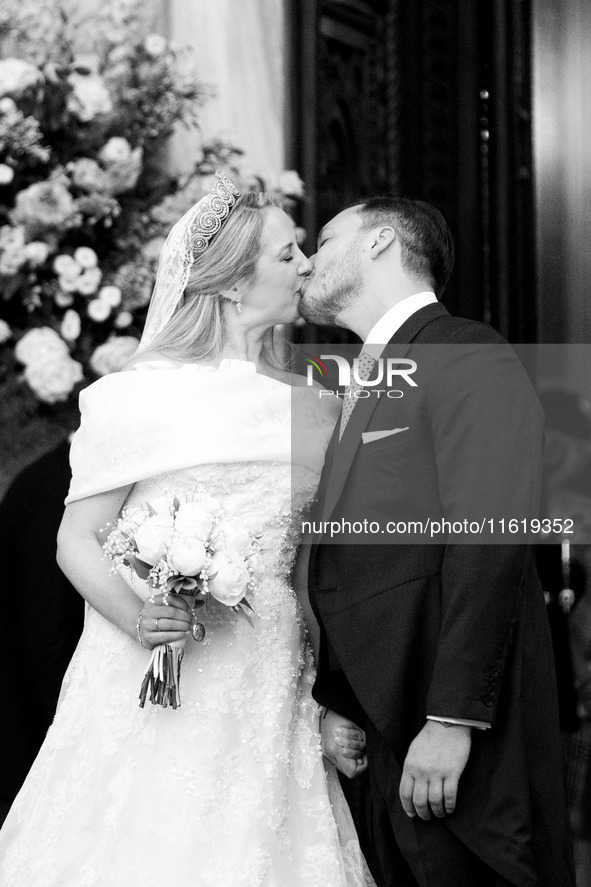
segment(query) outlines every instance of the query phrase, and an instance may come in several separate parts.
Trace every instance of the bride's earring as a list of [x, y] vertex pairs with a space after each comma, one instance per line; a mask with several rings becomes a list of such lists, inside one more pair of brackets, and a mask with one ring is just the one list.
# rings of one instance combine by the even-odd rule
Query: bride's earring
[[234, 287], [232, 291], [232, 292], [237, 293], [237, 296], [235, 300], [236, 309], [239, 314], [242, 312], [242, 294], [238, 293], [238, 288]]

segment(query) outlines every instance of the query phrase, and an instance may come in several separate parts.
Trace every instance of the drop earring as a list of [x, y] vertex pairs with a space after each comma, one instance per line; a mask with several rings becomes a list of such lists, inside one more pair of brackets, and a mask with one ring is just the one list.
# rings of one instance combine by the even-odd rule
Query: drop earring
[[240, 299], [235, 302], [236, 306], [236, 309], [239, 314], [242, 312], [242, 306], [241, 301]]

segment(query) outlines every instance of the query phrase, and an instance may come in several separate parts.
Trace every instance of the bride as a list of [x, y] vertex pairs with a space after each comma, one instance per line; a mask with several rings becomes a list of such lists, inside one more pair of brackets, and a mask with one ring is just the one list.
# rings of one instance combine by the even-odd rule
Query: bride
[[[295, 321], [300, 288], [311, 266], [297, 246], [291, 219], [263, 195], [241, 195], [225, 175], [218, 173], [211, 191], [174, 226], [165, 245], [140, 351], [124, 371], [102, 378], [81, 394], [82, 423], [72, 445], [73, 478], [58, 541], [59, 565], [87, 601], [84, 632], [65, 678], [55, 720], [0, 835], [0, 883], [15, 887], [236, 887], [364, 887], [372, 885], [333, 766], [322, 758], [318, 728], [319, 709], [312, 698], [313, 660], [304, 614], [310, 614], [305, 593], [297, 600], [291, 583], [301, 514], [314, 496], [326, 446], [337, 417], [334, 410], [282, 370], [271, 348], [273, 325]], [[125, 567], [112, 574], [102, 552], [107, 527], [126, 508], [159, 498], [194, 492], [218, 498], [227, 514], [239, 516], [253, 534], [260, 534], [262, 577], [249, 596], [253, 625], [215, 601], [204, 610], [205, 640], [197, 644], [191, 638], [192, 614], [183, 596], [150, 598], [146, 586]], [[152, 647], [187, 638], [182, 669], [180, 708], [138, 707], [137, 695]], [[351, 772], [364, 767], [362, 737], [353, 725], [344, 726], [336, 763]]]

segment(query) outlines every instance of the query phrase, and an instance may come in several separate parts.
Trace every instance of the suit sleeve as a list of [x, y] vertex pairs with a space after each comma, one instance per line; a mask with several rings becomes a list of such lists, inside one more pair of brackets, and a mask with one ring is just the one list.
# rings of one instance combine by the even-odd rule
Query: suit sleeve
[[520, 603], [528, 581], [532, 555], [523, 533], [518, 538], [508, 532], [509, 520], [527, 521], [538, 515], [541, 484], [543, 413], [527, 376], [511, 348], [505, 342], [471, 345], [463, 343], [460, 338], [447, 348], [428, 391], [428, 413], [434, 447], [440, 496], [445, 517], [452, 521], [471, 521], [485, 527], [486, 543], [482, 534], [452, 535], [447, 540], [442, 567], [442, 609], [441, 628], [425, 714], [494, 723], [500, 686]]

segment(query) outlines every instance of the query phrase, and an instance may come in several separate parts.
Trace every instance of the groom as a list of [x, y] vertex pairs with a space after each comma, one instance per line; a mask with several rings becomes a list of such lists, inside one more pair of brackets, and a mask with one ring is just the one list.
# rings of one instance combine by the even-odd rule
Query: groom
[[[339, 213], [323, 228], [299, 310], [310, 322], [348, 327], [363, 340], [357, 388], [348, 389], [341, 418], [329, 447], [320, 486], [317, 518], [334, 526], [366, 520], [383, 527], [387, 521], [431, 520], [492, 520], [486, 540], [462, 535], [426, 539], [410, 533], [376, 545], [376, 536], [331, 538], [320, 524], [311, 552], [309, 574], [310, 598], [322, 631], [315, 697], [326, 709], [322, 724], [325, 753], [337, 761], [336, 728], [347, 717], [366, 731], [370, 803], [367, 817], [379, 887], [571, 887], [574, 883], [566, 820], [552, 656], [544, 603], [530, 548], [523, 539], [499, 534], [503, 519], [526, 520], [537, 512], [543, 420], [538, 401], [512, 350], [491, 327], [451, 316], [438, 300], [452, 271], [453, 245], [445, 220], [433, 206], [417, 201], [380, 196]], [[391, 357], [415, 367], [396, 397], [356, 396], [364, 380], [375, 379], [380, 359]]]

